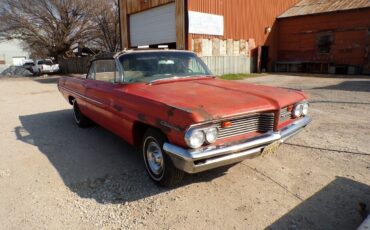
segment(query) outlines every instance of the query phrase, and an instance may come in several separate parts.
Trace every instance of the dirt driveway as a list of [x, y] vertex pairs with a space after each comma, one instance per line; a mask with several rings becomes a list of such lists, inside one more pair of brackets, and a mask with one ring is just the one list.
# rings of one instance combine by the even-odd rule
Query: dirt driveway
[[188, 177], [178, 188], [170, 190], [158, 188], [148, 178], [136, 150], [102, 128], [80, 129], [73, 123], [71, 108], [60, 95], [53, 79], [0, 79], [0, 229], [119, 229], [123, 228], [150, 229], [354, 229], [362, 222], [357, 210], [359, 201], [370, 205], [370, 79], [297, 77], [291, 76], [267, 76], [248, 80], [255, 83], [304, 89], [311, 94], [311, 114], [314, 121], [309, 127], [283, 146], [273, 155], [245, 161], [230, 168], [223, 168]]

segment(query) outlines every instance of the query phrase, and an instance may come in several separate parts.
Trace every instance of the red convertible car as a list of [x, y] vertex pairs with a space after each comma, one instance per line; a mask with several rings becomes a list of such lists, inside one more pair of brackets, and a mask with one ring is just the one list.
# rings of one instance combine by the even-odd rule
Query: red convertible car
[[302, 91], [291, 89], [260, 86], [240, 82], [220, 80], [210, 72], [205, 64], [192, 52], [173, 50], [130, 50], [111, 55], [96, 56], [92, 61], [86, 78], [61, 77], [57, 87], [73, 108], [75, 121], [79, 127], [87, 127], [94, 122], [116, 134], [129, 143], [140, 147], [146, 169], [151, 179], [161, 186], [172, 186], [180, 182], [185, 173], [196, 173], [222, 166], [232, 164], [273, 151], [282, 143], [308, 125], [311, 120], [307, 115], [309, 106], [306, 95]]

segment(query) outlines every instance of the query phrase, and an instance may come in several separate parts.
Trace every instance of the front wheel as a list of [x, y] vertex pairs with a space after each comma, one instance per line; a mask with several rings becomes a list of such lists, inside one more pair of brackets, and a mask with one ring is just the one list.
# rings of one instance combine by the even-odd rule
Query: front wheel
[[33, 70], [32, 68], [32, 72], [34, 76], [39, 76], [40, 74], [40, 70], [39, 69]]
[[84, 128], [91, 126], [91, 122], [87, 117], [82, 114], [80, 110], [76, 100], [73, 100], [73, 108], [74, 118], [75, 122], [79, 127]]
[[166, 141], [166, 137], [160, 131], [153, 129], [148, 129], [144, 136], [142, 144], [142, 151], [143, 157], [147, 172], [152, 180], [157, 184], [163, 187], [172, 187], [180, 183], [184, 175], [184, 172], [176, 168], [173, 163], [169, 156], [165, 153], [163, 149], [163, 145]]

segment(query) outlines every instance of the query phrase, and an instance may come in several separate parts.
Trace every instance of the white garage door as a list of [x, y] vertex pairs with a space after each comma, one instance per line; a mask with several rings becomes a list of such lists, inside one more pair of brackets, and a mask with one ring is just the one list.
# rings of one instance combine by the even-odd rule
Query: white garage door
[[158, 7], [138, 13], [130, 15], [130, 38], [131, 46], [135, 47], [138, 46], [158, 44], [171, 43], [176, 42], [176, 26], [175, 7], [175, 3], [171, 3], [163, 6]]

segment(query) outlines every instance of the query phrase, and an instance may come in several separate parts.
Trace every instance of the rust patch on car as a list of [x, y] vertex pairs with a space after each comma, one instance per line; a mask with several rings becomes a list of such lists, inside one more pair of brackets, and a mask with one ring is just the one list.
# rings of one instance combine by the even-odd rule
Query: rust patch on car
[[[215, 119], [215, 117], [214, 117], [204, 109], [204, 105], [201, 105], [197, 108], [190, 108], [178, 107], [172, 106], [173, 109], [177, 109], [191, 114], [196, 114], [200, 116], [206, 121], [210, 121]], [[172, 111], [173, 113], [173, 110]]]
[[171, 106], [172, 111], [176, 110], [175, 109], [183, 111], [188, 113], [192, 113], [192, 110], [190, 108], [180, 107], [175, 106]]
[[174, 111], [175, 109], [171, 107], [171, 108], [168, 109], [167, 114], [170, 118], [171, 117], [174, 115]]
[[204, 106], [201, 106], [198, 108], [193, 109], [193, 112], [199, 114], [205, 121], [209, 121], [214, 120], [214, 117], [204, 109]]

